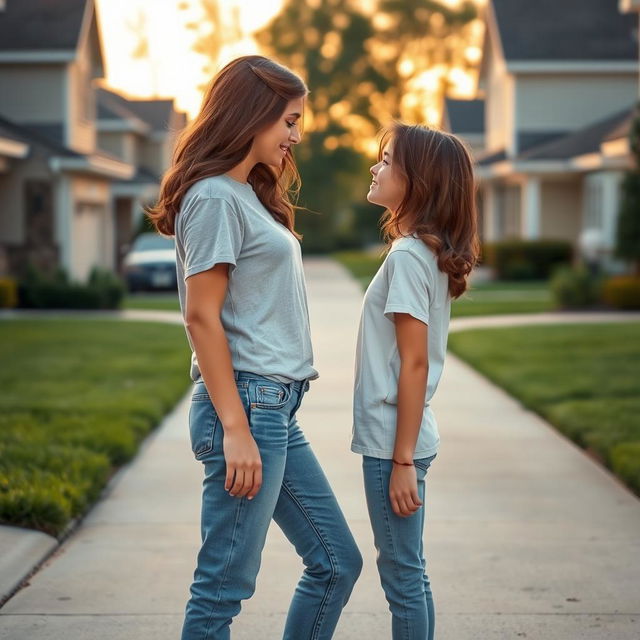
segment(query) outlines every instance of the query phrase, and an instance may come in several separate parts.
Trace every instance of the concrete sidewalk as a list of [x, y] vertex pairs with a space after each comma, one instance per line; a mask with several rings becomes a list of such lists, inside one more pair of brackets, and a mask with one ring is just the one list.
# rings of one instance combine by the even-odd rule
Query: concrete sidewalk
[[[537, 417], [450, 354], [434, 406], [440, 425], [442, 448], [428, 475], [427, 559], [436, 601], [438, 640], [483, 640], [513, 638], [637, 640], [640, 636], [640, 502], [615, 479]], [[83, 524], [19, 593], [0, 610], [0, 638], [10, 640], [170, 640], [178, 637], [199, 538], [200, 465], [191, 456], [186, 425], [188, 406], [186, 398], [147, 442], [137, 459], [117, 476], [104, 500], [92, 511]], [[334, 263], [319, 260], [306, 262], [316, 357], [322, 377], [312, 385], [299, 418], [334, 487], [365, 558], [365, 568], [334, 637], [340, 639], [389, 640], [390, 618], [379, 586], [362, 485], [359, 458], [349, 452], [353, 352], [361, 297], [359, 287]], [[271, 528], [255, 595], [232, 626], [234, 640], [281, 638], [287, 606], [302, 565], [276, 526]]]

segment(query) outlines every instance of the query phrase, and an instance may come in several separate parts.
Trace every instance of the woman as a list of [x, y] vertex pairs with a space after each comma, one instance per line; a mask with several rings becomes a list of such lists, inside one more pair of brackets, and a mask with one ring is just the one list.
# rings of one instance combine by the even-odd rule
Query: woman
[[451, 301], [466, 290], [467, 278], [478, 257], [474, 179], [471, 160], [464, 146], [454, 136], [424, 127], [395, 124], [381, 139], [379, 162], [371, 168], [373, 179], [366, 199], [387, 209], [382, 226], [391, 249], [365, 294], [357, 350], [352, 450], [363, 455], [365, 492], [376, 547], [379, 574], [392, 615], [392, 636], [394, 640], [433, 640], [435, 624], [433, 601], [423, 550], [425, 476], [438, 451], [439, 439], [435, 418], [429, 404], [437, 388], [445, 358]]
[[294, 229], [293, 207], [287, 193], [298, 176], [291, 149], [299, 141], [306, 86], [293, 72], [261, 56], [246, 56], [230, 62], [213, 80], [206, 93], [200, 113], [178, 143], [173, 164], [163, 181], [159, 203], [150, 215], [160, 233], [175, 234], [180, 303], [192, 352], [191, 376], [195, 382], [189, 421], [193, 453], [205, 465], [201, 521], [202, 542], [182, 633], [183, 640], [226, 639], [241, 601], [252, 596], [269, 522], [273, 518], [296, 548], [306, 567], [290, 605], [283, 638], [299, 640], [331, 638], [361, 568], [361, 556], [326, 479], [295, 418], [310, 379], [318, 377], [313, 365], [306, 294], [299, 241]]

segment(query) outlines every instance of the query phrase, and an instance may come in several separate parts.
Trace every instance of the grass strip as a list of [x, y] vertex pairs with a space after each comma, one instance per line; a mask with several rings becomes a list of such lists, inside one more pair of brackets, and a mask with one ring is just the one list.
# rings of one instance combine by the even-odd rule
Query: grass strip
[[80, 515], [96, 500], [112, 473], [120, 466], [134, 457], [142, 440], [160, 421], [187, 389], [189, 352], [183, 328], [179, 326], [110, 320], [66, 319], [3, 320], [0, 327], [0, 522], [44, 531], [59, 536], [72, 519]]
[[640, 363], [640, 323], [623, 324], [536, 326], [461, 331], [450, 335], [449, 346], [452, 351], [522, 402], [524, 406], [538, 413], [579, 445], [593, 454], [620, 477], [633, 491], [640, 495]]

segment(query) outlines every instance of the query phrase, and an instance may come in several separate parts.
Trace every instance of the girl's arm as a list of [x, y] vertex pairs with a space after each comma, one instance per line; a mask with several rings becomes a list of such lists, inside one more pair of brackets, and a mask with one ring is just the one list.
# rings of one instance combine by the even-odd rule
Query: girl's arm
[[396, 435], [393, 456], [394, 461], [389, 487], [390, 499], [393, 510], [398, 516], [409, 516], [419, 509], [422, 504], [418, 495], [416, 470], [413, 464], [413, 457], [423, 415], [428, 373], [428, 325], [406, 313], [394, 313], [396, 338], [400, 360], [400, 370], [398, 382], [398, 401]]
[[250, 431], [248, 421], [236, 385], [230, 351], [220, 316], [228, 289], [228, 264], [216, 264], [212, 269], [194, 275], [186, 279], [186, 302], [185, 323], [194, 346], [200, 371], [224, 430], [223, 447], [226, 464], [225, 489], [233, 496], [253, 498], [258, 492], [262, 483], [262, 465], [259, 450]]

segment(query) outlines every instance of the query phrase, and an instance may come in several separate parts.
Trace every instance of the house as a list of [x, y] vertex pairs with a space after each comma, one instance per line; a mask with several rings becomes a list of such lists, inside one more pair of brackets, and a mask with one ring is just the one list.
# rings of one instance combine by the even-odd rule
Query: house
[[134, 148], [124, 142], [120, 153], [105, 117], [93, 81], [104, 76], [102, 48], [93, 0], [6, 0], [0, 3], [0, 273], [19, 277], [30, 263], [47, 272], [61, 266], [75, 279], [85, 280], [93, 267], [116, 269], [120, 258], [120, 247], [131, 232], [133, 209], [152, 195], [152, 183], [156, 189], [173, 136], [160, 132], [167, 101], [157, 106], [146, 105], [147, 117], [136, 123], [145, 139]]
[[611, 0], [537, 0], [491, 0], [486, 7], [487, 32], [480, 75], [480, 88], [486, 97], [485, 116], [486, 153], [478, 158], [477, 171], [481, 184], [483, 207], [482, 233], [485, 240], [491, 241], [514, 237], [529, 239], [567, 239], [578, 249], [595, 244], [602, 260], [611, 263], [621, 179], [630, 162], [628, 147], [623, 144], [631, 119], [631, 111], [638, 97], [638, 64], [637, 21], [630, 16], [620, 14]]
[[97, 123], [98, 147], [137, 167], [135, 174], [128, 179], [115, 181], [111, 189], [114, 210], [116, 235], [115, 240], [115, 267], [119, 270], [133, 233], [143, 214], [144, 206], [157, 200], [161, 175], [170, 164], [177, 134], [186, 126], [186, 115], [175, 110], [173, 100], [152, 100], [130, 99], [104, 87], [98, 87], [97, 92], [98, 118]]
[[484, 115], [485, 103], [484, 99], [476, 99], [470, 100], [445, 98], [441, 128], [454, 134], [465, 142], [472, 153], [476, 157], [483, 154], [485, 147]]

